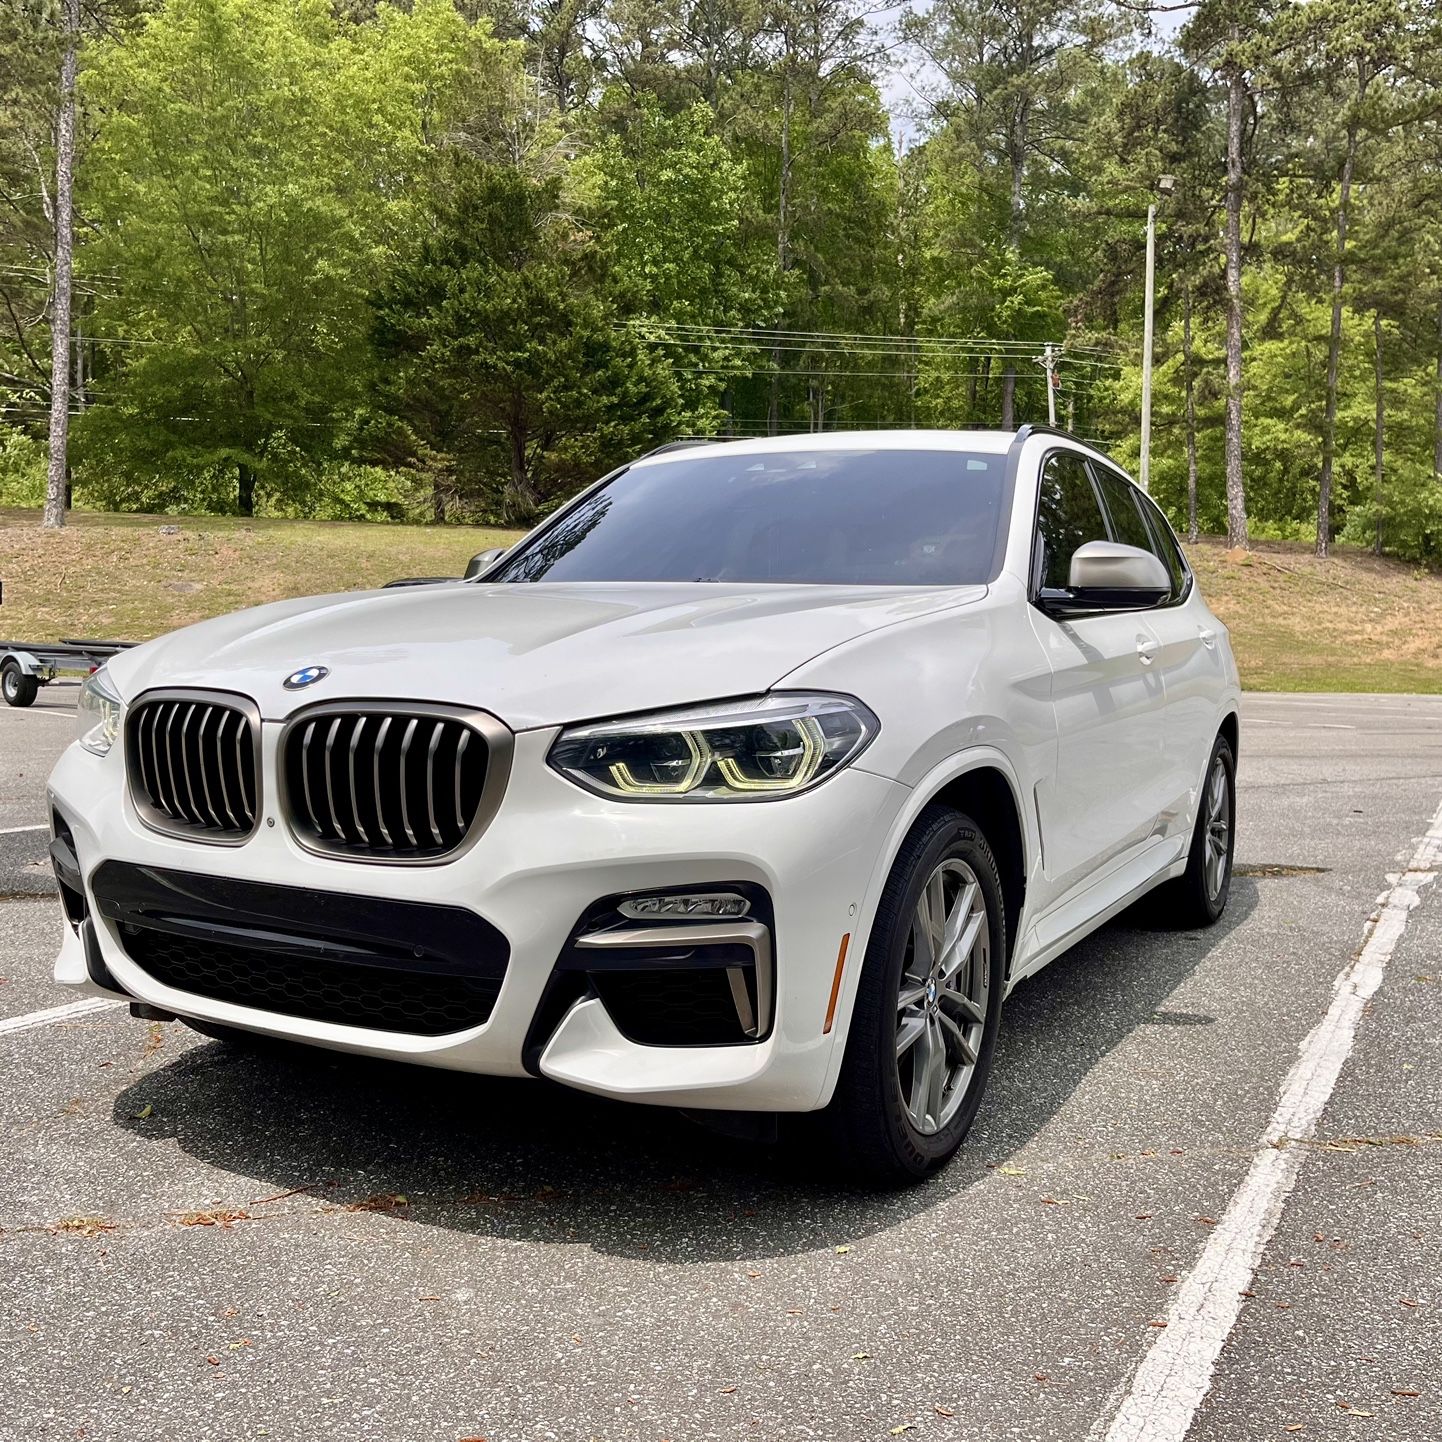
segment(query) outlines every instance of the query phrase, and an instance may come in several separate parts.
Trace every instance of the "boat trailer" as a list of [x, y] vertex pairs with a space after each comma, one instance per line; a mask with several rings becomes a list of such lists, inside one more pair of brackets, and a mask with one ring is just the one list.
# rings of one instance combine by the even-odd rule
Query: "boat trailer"
[[138, 643], [125, 641], [85, 639], [67, 639], [56, 642], [0, 641], [0, 692], [8, 706], [27, 707], [35, 701], [40, 687], [48, 684], [64, 671], [89, 675], [112, 656]]

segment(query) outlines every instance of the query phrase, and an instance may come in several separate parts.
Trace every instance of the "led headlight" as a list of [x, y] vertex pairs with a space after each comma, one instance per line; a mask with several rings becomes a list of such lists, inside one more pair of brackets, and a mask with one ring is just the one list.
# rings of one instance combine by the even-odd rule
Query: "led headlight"
[[123, 707], [122, 701], [102, 666], [87, 677], [82, 686], [77, 706], [77, 738], [84, 749], [100, 756], [106, 755], [118, 738]]
[[854, 759], [876, 734], [879, 724], [873, 714], [855, 698], [815, 693], [778, 693], [568, 729], [550, 750], [550, 764], [570, 780], [607, 797], [642, 801], [689, 800], [713, 801], [760, 800], [796, 794], [820, 783]]

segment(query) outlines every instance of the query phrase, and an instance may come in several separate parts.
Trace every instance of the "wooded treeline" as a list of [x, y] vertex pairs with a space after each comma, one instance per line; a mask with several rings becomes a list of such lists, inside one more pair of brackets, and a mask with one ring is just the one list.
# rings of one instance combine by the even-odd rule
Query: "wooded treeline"
[[[1137, 462], [1145, 211], [1159, 207], [1151, 488], [1184, 530], [1352, 540], [1429, 561], [1442, 551], [1442, 31], [1436, 0], [1202, 0], [1173, 22], [1138, 0], [952, 0], [875, 11], [858, 0], [412, 0], [8, 0], [0, 30], [0, 502], [40, 504], [49, 437], [68, 421], [71, 441], [56, 481], [84, 504], [150, 510], [527, 521], [615, 461], [676, 435], [757, 434], [888, 425], [1006, 425], [1047, 418], [1043, 346], [1057, 345], [1057, 420]], [[74, 114], [74, 297], [64, 286], [66, 63], [79, 71]]]

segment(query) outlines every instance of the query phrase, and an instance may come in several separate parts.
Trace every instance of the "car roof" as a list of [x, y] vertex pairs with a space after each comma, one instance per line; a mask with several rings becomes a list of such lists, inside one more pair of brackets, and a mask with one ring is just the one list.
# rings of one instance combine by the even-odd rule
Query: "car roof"
[[728, 440], [669, 446], [638, 459], [636, 465], [664, 463], [682, 457], [689, 459], [720, 455], [735, 456], [814, 451], [886, 451], [937, 450], [1004, 455], [1018, 438], [1015, 430], [908, 429], [832, 431]]

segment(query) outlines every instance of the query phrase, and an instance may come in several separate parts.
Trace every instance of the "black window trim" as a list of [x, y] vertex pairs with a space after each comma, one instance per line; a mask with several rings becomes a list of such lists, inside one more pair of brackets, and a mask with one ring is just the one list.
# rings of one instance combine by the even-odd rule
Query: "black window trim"
[[1178, 606], [1184, 604], [1190, 597], [1195, 585], [1195, 576], [1185, 552], [1176, 533], [1158, 503], [1147, 493], [1136, 487], [1141, 499], [1142, 513], [1156, 533], [1159, 527], [1164, 528], [1164, 534], [1159, 534], [1158, 539], [1164, 541], [1169, 538], [1181, 562], [1183, 579], [1179, 592], [1166, 606]]
[[[1170, 574], [1172, 569], [1161, 552], [1165, 549], [1162, 538], [1157, 532], [1157, 519], [1165, 526], [1182, 562], [1184, 579], [1180, 591], [1169, 586], [1169, 599], [1146, 610], [1164, 610], [1183, 605], [1190, 596], [1194, 585], [1194, 576], [1183, 549], [1158, 505], [1116, 466], [1093, 456], [1087, 456], [1087, 460], [1091, 468], [1099, 474], [1108, 474], [1115, 480], [1131, 490], [1139, 500], [1138, 511], [1153, 542], [1154, 552]], [[1098, 475], [1095, 479], [1095, 489], [1103, 503], [1103, 513], [1113, 540], [1118, 539], [1116, 526]]]
[[[1099, 487], [1088, 463], [1093, 459], [1088, 452], [1074, 443], [1050, 446], [1039, 459], [1036, 472], [1037, 482], [1033, 506], [1031, 555], [1029, 563], [1028, 598], [1030, 603], [1046, 614], [1045, 608], [1041, 604], [1041, 554], [1040, 511], [1041, 481], [1046, 467], [1055, 455], [1064, 454], [1076, 456], [1083, 463], [1083, 469], [1092, 488], [1104, 526], [1110, 531], [1111, 521]], [[1088, 613], [1078, 612], [1075, 616], [1067, 618], [1069, 623], [1092, 618]], [[1091, 613], [1095, 615], [1111, 615], [1114, 611]]]

